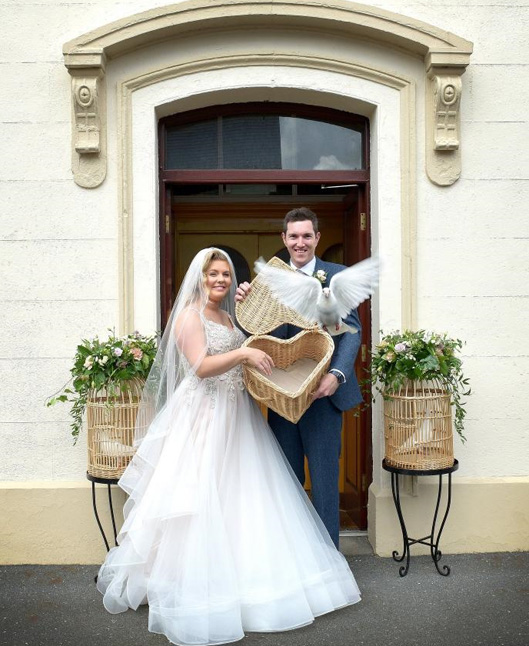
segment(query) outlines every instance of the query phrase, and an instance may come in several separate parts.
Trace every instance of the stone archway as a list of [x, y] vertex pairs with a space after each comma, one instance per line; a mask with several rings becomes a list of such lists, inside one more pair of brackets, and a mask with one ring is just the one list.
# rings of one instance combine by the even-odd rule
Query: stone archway
[[376, 8], [340, 0], [284, 0], [277, 2], [262, 0], [233, 0], [207, 4], [199, 0], [191, 0], [151, 10], [111, 23], [64, 44], [65, 64], [72, 77], [73, 122], [72, 165], [75, 182], [89, 189], [101, 184], [106, 174], [106, 120], [105, 71], [107, 59], [115, 59], [140, 47], [151, 45], [195, 31], [202, 35], [228, 29], [244, 31], [250, 27], [269, 29], [287, 26], [299, 30], [316, 30], [364, 38], [391, 48], [396, 48], [423, 57], [426, 77], [426, 166], [428, 177], [438, 185], [450, 185], [458, 179], [460, 172], [459, 108], [462, 89], [461, 76], [469, 62], [472, 46], [470, 42], [436, 27], [413, 19]]

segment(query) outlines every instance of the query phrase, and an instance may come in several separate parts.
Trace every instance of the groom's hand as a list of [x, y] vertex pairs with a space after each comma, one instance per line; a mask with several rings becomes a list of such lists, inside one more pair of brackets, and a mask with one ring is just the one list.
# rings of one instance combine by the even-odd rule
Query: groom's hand
[[328, 373], [323, 376], [315, 392], [313, 393], [311, 403], [317, 399], [324, 397], [333, 395], [336, 391], [339, 385], [337, 377], [330, 373]]
[[251, 285], [247, 282], [242, 282], [237, 288], [235, 294], [235, 302], [241, 302], [245, 300], [251, 290]]

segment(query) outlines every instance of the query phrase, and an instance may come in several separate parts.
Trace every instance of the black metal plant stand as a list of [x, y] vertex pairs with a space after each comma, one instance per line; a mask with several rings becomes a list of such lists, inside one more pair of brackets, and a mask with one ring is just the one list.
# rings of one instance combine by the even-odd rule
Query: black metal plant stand
[[97, 508], [95, 487], [96, 483], [107, 485], [109, 506], [113, 528], [114, 540], [115, 545], [117, 546], [117, 531], [113, 507], [111, 489], [111, 485], [115, 485], [118, 483], [118, 479], [111, 479], [99, 478], [87, 473], [86, 476], [91, 483], [92, 491], [92, 499], [94, 514], [100, 531], [104, 541], [107, 552], [109, 551], [110, 547], [98, 514]]
[[[450, 566], [444, 565], [440, 569], [439, 562], [442, 557], [442, 553], [439, 549], [440, 538], [449, 513], [451, 502], [451, 489], [452, 473], [458, 469], [459, 463], [455, 460], [453, 466], [440, 469], [426, 470], [414, 470], [395, 467], [387, 464], [385, 458], [382, 463], [382, 467], [391, 474], [391, 482], [393, 498], [402, 531], [403, 541], [403, 550], [401, 555], [396, 551], [392, 552], [393, 559], [398, 562], [407, 561], [398, 569], [401, 577], [406, 576], [409, 570], [410, 558], [410, 546], [419, 543], [429, 547], [432, 559], [439, 574], [447, 577], [450, 573]], [[437, 500], [430, 534], [420, 539], [409, 538], [402, 512], [400, 500], [399, 475], [426, 476], [439, 476]], [[448, 475], [448, 485], [446, 509], [437, 533], [436, 528], [442, 492], [443, 475]]]

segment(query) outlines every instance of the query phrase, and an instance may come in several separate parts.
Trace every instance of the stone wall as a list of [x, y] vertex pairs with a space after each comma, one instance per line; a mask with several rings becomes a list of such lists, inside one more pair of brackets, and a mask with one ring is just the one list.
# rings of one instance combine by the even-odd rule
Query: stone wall
[[[0, 493], [12, 499], [19, 486], [11, 526], [22, 526], [24, 494], [32, 498], [32, 520], [36, 527], [50, 519], [50, 486], [62, 502], [56, 518], [59, 532], [70, 504], [73, 522], [91, 532], [92, 549], [56, 554], [54, 533], [47, 532], [46, 549], [34, 562], [98, 561], [97, 530], [87, 521], [91, 513], [90, 499], [78, 495], [85, 487], [85, 442], [71, 445], [67, 407], [45, 408], [44, 401], [65, 383], [78, 340], [122, 325], [121, 231], [122, 169], [118, 89], [125, 80], [170, 62], [178, 43], [132, 53], [108, 63], [108, 160], [106, 180], [96, 189], [83, 189], [73, 182], [71, 168], [71, 80], [63, 63], [62, 44], [108, 23], [165, 4], [154, 0], [130, 2], [35, 0], [0, 0], [0, 21], [7, 36], [1, 41], [0, 131], [4, 147], [0, 163], [0, 270], [0, 379], [3, 385], [0, 403]], [[300, 33], [288, 42], [291, 52], [314, 54], [336, 51], [336, 57], [387, 70], [411, 80], [416, 105], [411, 154], [416, 257], [415, 314], [417, 327], [446, 331], [465, 340], [464, 363], [474, 391], [468, 403], [467, 444], [455, 446], [462, 467], [456, 477], [498, 487], [494, 497], [501, 507], [503, 481], [508, 478], [510, 491], [521, 492], [519, 505], [511, 494], [507, 515], [510, 537], [503, 549], [527, 548], [529, 468], [525, 394], [528, 387], [529, 358], [523, 338], [529, 322], [527, 265], [529, 224], [525, 212], [529, 199], [528, 92], [527, 7], [523, 1], [490, 4], [463, 0], [458, 3], [377, 2], [371, 5], [435, 25], [474, 43], [474, 52], [464, 76], [461, 113], [462, 171], [460, 179], [450, 187], [435, 186], [425, 175], [424, 66], [419, 56], [360, 40], [312, 38]], [[375, 535], [378, 530], [391, 538], [398, 530], [385, 503], [377, 508], [376, 499], [388, 496], [388, 479], [378, 466], [382, 451], [379, 410], [375, 414], [373, 446], [375, 463], [369, 532], [380, 553], [387, 553], [391, 541]], [[393, 177], [376, 174], [372, 198], [375, 246], [392, 250], [391, 228], [379, 229], [403, 204], [388, 187], [411, 169], [401, 167]], [[389, 275], [384, 279], [374, 319], [382, 325], [395, 324], [393, 302], [400, 284]], [[143, 249], [136, 238], [136, 264], [146, 248], [154, 250], [141, 260], [148, 276], [143, 284], [137, 274], [137, 294], [148, 294], [157, 265], [154, 238]], [[488, 542], [453, 539], [450, 550], [502, 549], [500, 527]], [[156, 197], [145, 191], [133, 198], [139, 225], [149, 232], [150, 220], [141, 218], [142, 212], [156, 212]], [[30, 546], [16, 554], [17, 536], [0, 555], [2, 562], [24, 562], [39, 552]], [[156, 327], [154, 304], [149, 303], [144, 317], [135, 303], [136, 319], [146, 334]], [[226, 54], [228, 45], [221, 39], [202, 44], [201, 57]], [[378, 162], [393, 142], [391, 137], [372, 142], [373, 163]], [[146, 155], [152, 140], [138, 132], [131, 152]], [[373, 99], [374, 131], [384, 133], [383, 95], [378, 113]], [[137, 95], [137, 116], [154, 122], [154, 111], [141, 113], [150, 103]], [[148, 183], [156, 190], [156, 159], [150, 159]], [[243, 35], [238, 42], [230, 41], [231, 52], [245, 52]], [[307, 86], [306, 90], [323, 93], [330, 81], [321, 77], [321, 87]], [[253, 43], [264, 51], [272, 46], [263, 35]], [[455, 507], [458, 525], [465, 520], [465, 507]], [[191, 58], [198, 45], [190, 40], [185, 55]], [[274, 88], [281, 101], [295, 96]], [[208, 94], [204, 75], [196, 87]], [[42, 516], [37, 512], [43, 490]]]

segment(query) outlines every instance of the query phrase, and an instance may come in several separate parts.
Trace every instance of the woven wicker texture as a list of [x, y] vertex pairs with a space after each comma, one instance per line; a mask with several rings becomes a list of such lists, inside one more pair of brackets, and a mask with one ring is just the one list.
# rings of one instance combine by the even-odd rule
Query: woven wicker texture
[[329, 335], [318, 329], [303, 330], [291, 339], [284, 340], [265, 335], [251, 336], [243, 345], [260, 349], [268, 353], [272, 358], [276, 367], [285, 370], [300, 358], [309, 358], [317, 361], [317, 365], [295, 392], [289, 391], [273, 383], [264, 375], [249, 365], [243, 365], [245, 385], [252, 396], [291, 422], [296, 423], [310, 406], [312, 393], [316, 388], [321, 378], [328, 368], [335, 345]]
[[384, 395], [385, 458], [388, 464], [400, 468], [422, 470], [446, 468], [454, 464], [452, 418], [450, 396], [439, 382], [417, 382], [411, 381], [404, 384], [398, 392]]
[[[273, 295], [267, 285], [258, 274], [251, 284], [251, 291], [244, 301], [236, 303], [236, 316], [243, 328], [252, 334], [265, 334], [273, 330], [283, 323], [289, 323], [305, 329], [313, 328], [318, 326], [303, 318], [294, 310], [281, 304]], [[288, 271], [294, 271], [291, 267], [278, 258], [274, 256], [267, 264]]]
[[89, 394], [87, 405], [88, 447], [88, 473], [94, 477], [109, 479], [116, 479], [120, 478], [135, 453], [133, 443], [137, 412], [142, 393], [144, 383], [138, 379], [127, 382], [127, 387], [118, 392], [115, 399], [109, 397], [105, 390], [93, 391]]

